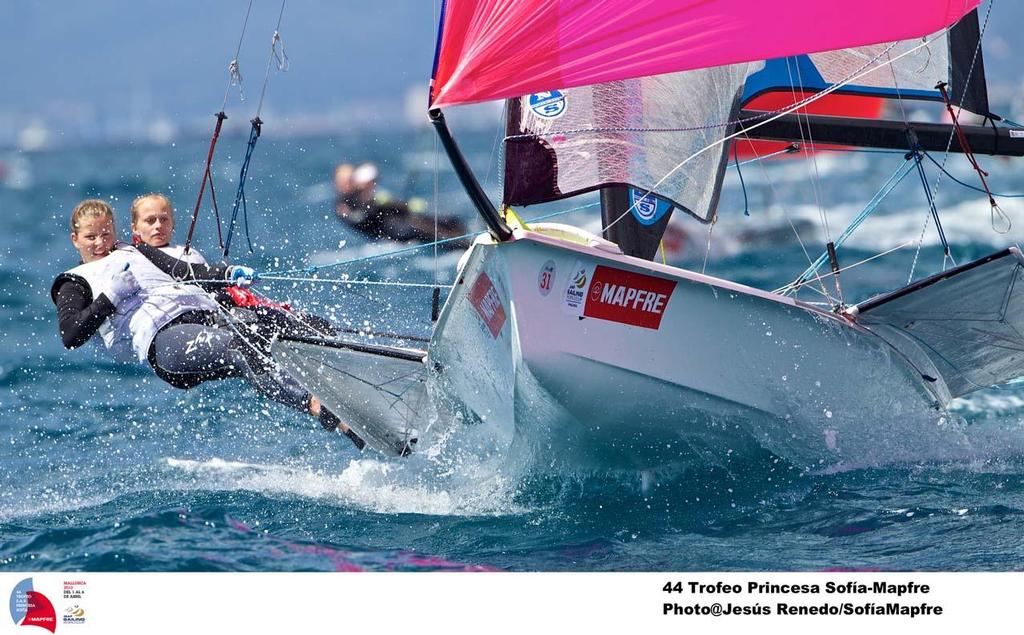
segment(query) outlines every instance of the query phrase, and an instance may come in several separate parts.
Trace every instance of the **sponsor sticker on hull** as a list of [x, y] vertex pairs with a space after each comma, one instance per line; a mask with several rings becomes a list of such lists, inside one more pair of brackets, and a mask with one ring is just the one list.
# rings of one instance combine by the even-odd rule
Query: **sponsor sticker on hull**
[[563, 308], [565, 312], [571, 315], [581, 316], [586, 299], [588, 287], [591, 280], [594, 266], [590, 264], [585, 264], [581, 261], [577, 260], [571, 268], [563, 301]]
[[541, 268], [538, 278], [538, 289], [541, 295], [545, 297], [548, 296], [553, 286], [556, 273], [556, 266], [554, 260], [549, 259]]
[[588, 289], [582, 316], [612, 321], [652, 329], [659, 329], [664, 314], [676, 286], [676, 281], [656, 277], [597, 264], [594, 270]]
[[469, 300], [493, 338], [497, 338], [506, 320], [506, 314], [500, 297], [491, 280], [485, 272], [481, 272], [469, 293]]

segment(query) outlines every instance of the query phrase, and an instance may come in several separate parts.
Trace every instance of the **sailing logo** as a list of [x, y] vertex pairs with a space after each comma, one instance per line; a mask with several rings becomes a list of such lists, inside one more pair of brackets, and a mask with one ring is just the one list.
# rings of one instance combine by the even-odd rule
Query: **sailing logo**
[[586, 293], [593, 269], [593, 265], [585, 265], [580, 261], [576, 261], [572, 267], [564, 297], [564, 307], [567, 313], [574, 315], [581, 315], [584, 304], [586, 300]]
[[566, 112], [567, 102], [565, 96], [561, 91], [555, 90], [532, 94], [528, 98], [528, 104], [530, 109], [539, 117], [546, 119], [556, 119], [562, 116]]
[[548, 260], [543, 266], [540, 271], [538, 279], [538, 288], [541, 295], [545, 297], [548, 296], [553, 285], [556, 271], [554, 260]]
[[469, 300], [493, 338], [497, 338], [506, 319], [506, 315], [499, 295], [492, 282], [485, 272], [480, 273], [469, 294]]
[[62, 622], [65, 624], [85, 624], [85, 610], [76, 604], [70, 606], [65, 609]]
[[677, 282], [624, 270], [598, 265], [595, 270], [587, 295], [587, 299], [583, 312], [584, 316], [658, 330], [662, 319]]
[[56, 614], [52, 604], [47, 597], [33, 588], [32, 578], [27, 578], [17, 583], [11, 593], [9, 604], [11, 618], [16, 625], [25, 626], [37, 626], [55, 633], [56, 625]]
[[658, 198], [650, 192], [646, 192], [640, 189], [631, 187], [629, 190], [632, 213], [639, 223], [646, 225], [652, 225], [659, 221], [672, 207], [668, 203]]

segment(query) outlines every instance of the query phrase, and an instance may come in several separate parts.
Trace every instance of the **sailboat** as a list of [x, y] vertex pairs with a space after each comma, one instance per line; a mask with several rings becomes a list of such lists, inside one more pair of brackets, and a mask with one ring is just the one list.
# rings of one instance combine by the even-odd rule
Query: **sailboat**
[[[867, 455], [879, 444], [919, 444], [949, 431], [945, 411], [952, 399], [1024, 375], [1024, 256], [1013, 246], [853, 304], [841, 297], [838, 238], [828, 242], [826, 254], [785, 290], [769, 291], [652, 261], [673, 209], [703, 223], [713, 222], [731, 141], [757, 139], [820, 144], [902, 149], [915, 166], [924, 150], [1015, 156], [1024, 155], [1024, 131], [1006, 124], [987, 110], [977, 0], [864, 0], [854, 13], [841, 1], [623, 0], [552, 2], [537, 0], [445, 0], [441, 15], [429, 114], [455, 170], [487, 228], [465, 255], [426, 346], [391, 346], [309, 338], [276, 341], [274, 356], [378, 449], [399, 455], [420, 432], [424, 403], [441, 404], [461, 420], [492, 428], [497, 438], [542, 449], [555, 463], [647, 469], [759, 446], [800, 467], [820, 466]], [[507, 99], [504, 193], [500, 212], [481, 188], [448, 129], [443, 111], [458, 104]], [[950, 106], [984, 116], [983, 126], [839, 117], [807, 113], [806, 101], [834, 93], [900, 100], [949, 98]], [[512, 208], [600, 191], [604, 231], [599, 236], [563, 223], [523, 223]], [[781, 111], [754, 112], [744, 106], [774, 86], [796, 95]], [[815, 285], [829, 300], [824, 306], [797, 299], [793, 291]]]

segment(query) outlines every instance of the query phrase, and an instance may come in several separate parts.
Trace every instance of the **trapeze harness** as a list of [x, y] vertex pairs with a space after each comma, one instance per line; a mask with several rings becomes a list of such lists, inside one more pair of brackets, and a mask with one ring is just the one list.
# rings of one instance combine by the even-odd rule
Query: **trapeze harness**
[[[223, 279], [223, 267], [206, 267], [201, 256], [194, 251], [183, 257], [183, 247], [156, 248], [144, 246], [137, 248], [123, 246], [102, 259], [75, 267], [59, 275], [52, 286], [51, 296], [56, 304], [62, 286], [71, 281], [86, 291], [86, 303], [94, 314], [110, 313], [94, 331], [101, 335], [103, 346], [118, 361], [148, 363], [162, 380], [177, 388], [188, 389], [206, 381], [230, 378], [244, 378], [260, 393], [278, 402], [299, 410], [308, 411], [311, 395], [270, 361], [265, 348], [243, 338], [221, 316], [224, 309], [197, 285], [177, 282], [162, 267], [187, 269]], [[112, 307], [105, 296], [96, 294], [112, 276], [128, 268], [138, 281], [142, 291], [124, 300], [113, 312], [103, 310], [102, 306]]]

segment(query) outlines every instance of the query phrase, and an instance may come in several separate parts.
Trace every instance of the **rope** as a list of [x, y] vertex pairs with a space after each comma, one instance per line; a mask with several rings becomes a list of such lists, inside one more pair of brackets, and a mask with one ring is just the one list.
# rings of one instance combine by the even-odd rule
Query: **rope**
[[183, 255], [189, 254], [205, 190], [206, 184], [209, 183], [211, 195], [215, 216], [218, 235], [218, 244], [223, 247], [223, 240], [221, 234], [221, 225], [211, 171], [212, 167], [212, 161], [223, 123], [227, 118], [223, 109], [215, 115], [217, 120], [211, 139], [202, 179], [184, 247]]
[[[480, 232], [476, 232], [437, 241], [412, 246], [381, 254], [359, 257], [311, 267], [272, 271], [259, 275], [260, 279], [264, 279], [268, 276], [284, 276], [298, 273], [313, 274], [320, 270], [365, 262], [378, 259], [394, 257], [452, 242], [464, 240], [475, 237]], [[552, 213], [535, 218], [528, 221], [530, 223], [538, 222], [555, 217], [598, 206], [600, 202], [596, 202]]]
[[240, 170], [238, 186], [229, 224], [226, 239], [223, 244], [222, 259], [227, 260], [237, 220], [239, 209], [242, 210], [246, 238], [250, 254], [254, 252], [251, 242], [247, 214], [247, 207], [245, 193], [245, 186], [247, 179], [247, 174], [253, 153], [261, 132], [262, 122], [257, 115], [251, 122], [250, 134], [244, 159]]
[[[927, 158], [949, 178], [956, 183], [962, 186], [980, 193], [989, 193], [983, 189], [964, 182], [958, 179], [941, 165], [936, 159], [926, 152], [921, 153]], [[1024, 198], [1024, 193], [1013, 194], [997, 193], [991, 193], [992, 196], [1002, 198]]]
[[[260, 117], [270, 77], [271, 68], [276, 59], [278, 71], [287, 72], [289, 65], [289, 59], [284, 49], [284, 45], [280, 35], [280, 31], [286, 0], [282, 0], [277, 23], [272, 39], [265, 75], [255, 116], [251, 121], [251, 128], [245, 156], [240, 171], [238, 185], [226, 239], [223, 244], [222, 259], [226, 261], [228, 257], [239, 210], [241, 209], [243, 216], [243, 221], [248, 248], [250, 253], [254, 253], [249, 229], [245, 188], [247, 174], [257, 141], [260, 137], [263, 123]], [[280, 51], [277, 50], [280, 43]]]
[[[979, 53], [981, 49], [981, 43], [987, 28], [994, 0], [990, 0], [984, 21], [980, 28], [979, 38], [964, 85], [964, 91], [961, 97], [961, 104], [971, 81]], [[931, 214], [926, 214], [925, 219], [907, 280], [907, 285], [912, 282], [923, 244], [925, 234], [931, 219]], [[932, 196], [936, 199], [942, 176], [946, 173], [943, 167], [949, 156], [955, 132], [951, 130], [947, 140], [947, 144], [939, 174], [936, 177], [935, 183], [932, 189]]]
[[739, 178], [743, 196], [744, 204], [744, 216], [750, 217], [749, 203], [747, 191], [745, 186], [745, 182], [742, 174], [741, 165], [738, 159], [738, 144], [733, 144], [734, 152], [734, 161], [736, 170]]
[[237, 85], [239, 89], [239, 100], [244, 102], [244, 94], [242, 90], [242, 78], [238, 58], [247, 28], [248, 21], [254, 0], [250, 0], [245, 15], [235, 54], [228, 66], [229, 77], [219, 113], [214, 114], [217, 119], [214, 131], [212, 135], [199, 192], [191, 220], [183, 254], [188, 254], [191, 248], [194, 232], [205, 191], [206, 184], [209, 183], [216, 222], [218, 235], [218, 244], [223, 248], [223, 240], [221, 234], [221, 225], [211, 171], [214, 152], [222, 128], [223, 122], [227, 118], [225, 111], [231, 87]]
[[[875, 212], [880, 204], [897, 185], [907, 176], [914, 166], [909, 158], [892, 174], [857, 216], [847, 226], [834, 243], [835, 247], [842, 245], [853, 233], [871, 214]], [[796, 280], [781, 288], [789, 293], [797, 290], [809, 281], [820, 279], [820, 277], [815, 277], [819, 268], [829, 259], [826, 251], [816, 260]]]
[[[927, 45], [926, 41], [877, 66], [871, 66], [899, 42], [894, 42], [885, 50], [842, 81], [830, 86], [824, 90], [781, 110], [770, 113], [769, 117], [749, 128], [732, 133], [708, 145], [692, 154], [675, 166], [651, 188], [651, 192], [657, 189], [672, 175], [696, 157], [735, 138], [802, 108], [838, 90], [847, 84], [886, 65], [891, 64]], [[612, 226], [633, 212], [638, 202], [631, 206], [618, 217], [606, 226], [602, 228], [602, 232], [606, 231]]]
[[[278, 71], [283, 72], [287, 72], [289, 65], [289, 60], [284, 48], [284, 44], [280, 35], [280, 31], [286, 0], [282, 0], [278, 21], [272, 38], [271, 49], [267, 64], [264, 83], [263, 84], [255, 118], [259, 119], [261, 112], [267, 87], [269, 82], [271, 67], [276, 59]], [[280, 44], [281, 49], [278, 53], [278, 44]]]
[[[899, 250], [915, 243], [913, 239], [901, 244], [857, 262], [834, 271], [830, 271], [823, 275], [816, 275], [804, 282], [821, 282], [829, 277], [856, 267]], [[776, 294], [786, 294], [791, 288], [791, 284], [772, 291]], [[806, 287], [818, 293], [822, 292], [812, 287]]]
[[[810, 256], [806, 245], [802, 239], [794, 223], [787, 207], [784, 203], [779, 203], [784, 215], [809, 265], [814, 265]], [[781, 200], [773, 180], [765, 166], [764, 162], [758, 161], [763, 177], [771, 189], [773, 200]], [[814, 288], [814, 291], [819, 292], [831, 302], [831, 298], [823, 282], [821, 284], [821, 292]], [[755, 145], [751, 144], [751, 147], [755, 155], [755, 161], [759, 158]], [[748, 135], [744, 134], [744, 138], [750, 143], [750, 139]]]
[[[990, 220], [993, 230], [1002, 234], [1008, 233], [1012, 227], [1012, 223], [1009, 218], [997, 204], [988, 186], [986, 178], [989, 174], [981, 168], [971, 149], [967, 138], [962, 129], [957, 116], [954, 112], [944, 82], [937, 85], [951, 118], [956, 136], [963, 152], [976, 172], [988, 197], [990, 205]], [[1005, 230], [996, 229], [995, 222], [997, 214], [1006, 224]]]
[[[313, 277], [266, 275], [261, 275], [256, 278], [261, 281], [276, 281], [309, 282], [328, 284], [361, 285], [372, 286], [389, 286], [419, 288], [433, 288], [438, 286], [451, 288], [454, 284], [446, 284], [418, 283], [395, 281], [378, 281], [361, 279], [359, 280], [354, 280], [346, 278], [332, 279]], [[227, 286], [235, 284], [230, 281], [224, 281]]]
[[240, 101], [244, 101], [244, 94], [242, 90], [242, 78], [238, 59], [246, 30], [253, 3], [253, 0], [250, 0], [248, 6], [245, 16], [235, 55], [230, 62], [228, 68], [229, 74], [229, 78], [222, 103], [221, 112], [225, 111], [228, 99], [230, 88], [237, 85], [239, 89], [239, 97]]
[[943, 269], [945, 269], [946, 259], [952, 260], [956, 264], [952, 256], [949, 245], [945, 235], [934, 199], [928, 186], [927, 178], [922, 161], [922, 155], [915, 149], [912, 154], [925, 194], [929, 209], [936, 226], [937, 231], [944, 250]]

